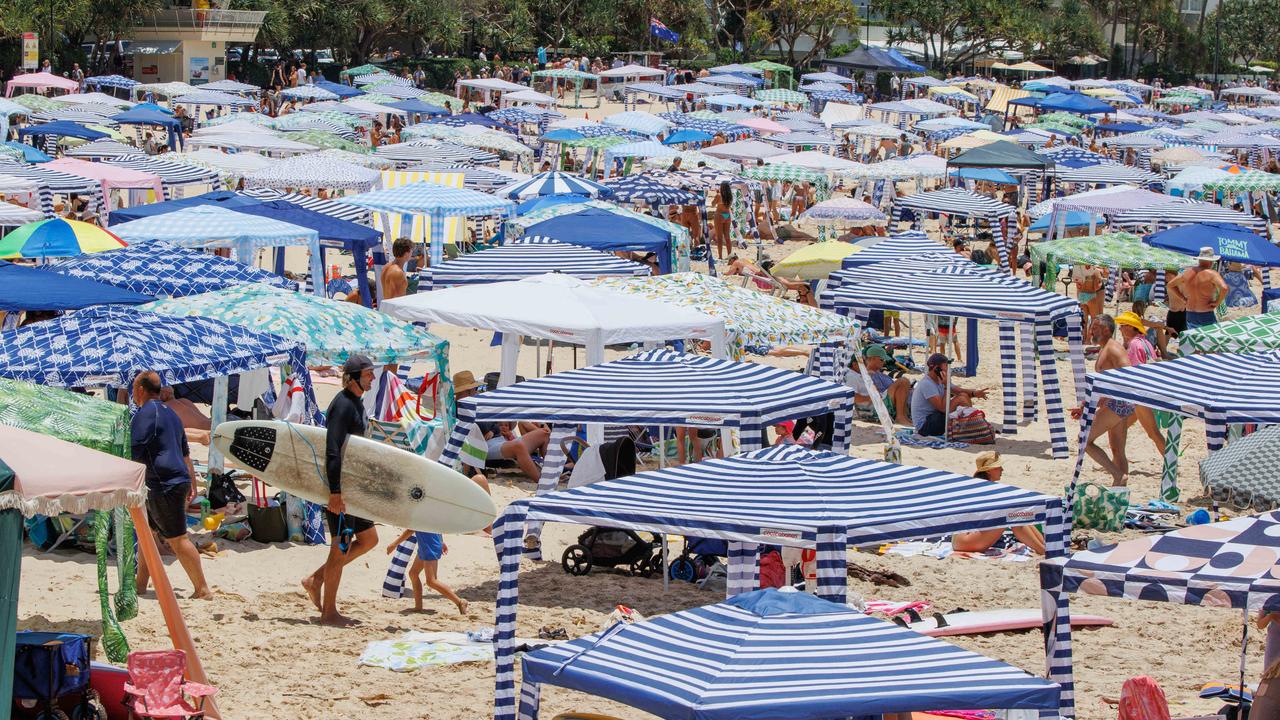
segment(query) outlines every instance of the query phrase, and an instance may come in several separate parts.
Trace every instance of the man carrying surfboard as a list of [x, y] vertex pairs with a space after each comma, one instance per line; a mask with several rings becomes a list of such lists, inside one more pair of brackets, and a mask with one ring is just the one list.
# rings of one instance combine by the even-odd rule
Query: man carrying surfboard
[[330, 494], [326, 509], [328, 525], [332, 539], [331, 549], [324, 564], [302, 582], [302, 586], [321, 613], [320, 624], [348, 627], [356, 621], [337, 613], [336, 598], [345, 565], [367, 552], [379, 542], [373, 521], [346, 514], [346, 506], [342, 496], [341, 479], [344, 453], [348, 439], [351, 435], [364, 436], [367, 423], [361, 396], [371, 387], [374, 377], [372, 360], [362, 355], [354, 355], [347, 360], [342, 369], [343, 389], [333, 399], [326, 413], [325, 472]]

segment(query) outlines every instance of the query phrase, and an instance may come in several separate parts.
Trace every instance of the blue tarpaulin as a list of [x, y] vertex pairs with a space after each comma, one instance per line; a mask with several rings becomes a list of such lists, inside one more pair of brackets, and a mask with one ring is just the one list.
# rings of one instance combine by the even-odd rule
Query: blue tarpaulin
[[313, 82], [315, 87], [328, 91], [337, 95], [341, 98], [347, 98], [360, 96], [365, 94], [365, 92], [357, 88], [344, 84], [336, 83], [326, 80], [321, 79]]
[[31, 311], [58, 311], [77, 310], [96, 305], [135, 305], [152, 301], [153, 297], [92, 280], [58, 274], [44, 270], [0, 261], [0, 286], [5, 289], [0, 295], [0, 311], [8, 312]]
[[1057, 92], [1049, 95], [1042, 99], [1038, 105], [1042, 110], [1051, 111], [1061, 111], [1087, 115], [1093, 114], [1116, 113], [1115, 107], [1090, 96], [1077, 93]]

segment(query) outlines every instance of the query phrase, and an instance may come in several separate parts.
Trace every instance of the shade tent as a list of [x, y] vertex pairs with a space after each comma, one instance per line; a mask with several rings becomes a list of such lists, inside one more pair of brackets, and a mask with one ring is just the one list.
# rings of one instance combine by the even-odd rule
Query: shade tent
[[[508, 200], [460, 187], [451, 187], [429, 182], [415, 182], [395, 187], [342, 198], [340, 202], [382, 213], [403, 216], [402, 223], [411, 223], [414, 215], [430, 218], [430, 264], [434, 266], [443, 262], [444, 228], [446, 219], [453, 217], [496, 216], [505, 217], [514, 212], [514, 204]], [[383, 225], [390, 226], [389, 217]]]
[[113, 205], [111, 193], [116, 190], [152, 190], [155, 199], [164, 198], [164, 190], [159, 176], [128, 168], [64, 157], [45, 164], [44, 169], [52, 170], [95, 180], [100, 183], [103, 195], [109, 207]]
[[865, 45], [861, 45], [848, 54], [834, 58], [827, 58], [821, 61], [821, 65], [862, 70], [867, 70], [879, 72], [898, 73], [918, 72], [923, 69], [913, 63], [898, 59], [885, 50]]
[[1058, 111], [1074, 113], [1083, 115], [1104, 114], [1112, 114], [1116, 112], [1116, 107], [1084, 94], [1067, 92], [1051, 93], [1040, 100], [1038, 107], [1043, 111]]
[[368, 224], [372, 213], [366, 209], [341, 203], [336, 201], [290, 192], [284, 192], [263, 188], [248, 188], [242, 194], [263, 201], [283, 200], [291, 204], [331, 217], [359, 224]]
[[404, 111], [412, 115], [440, 116], [449, 114], [449, 110], [440, 106], [431, 104], [415, 98], [411, 98], [389, 103], [388, 106]]
[[69, 198], [73, 194], [87, 199], [91, 210], [104, 211], [105, 207], [101, 184], [95, 180], [46, 168], [47, 162], [37, 166], [13, 162], [6, 162], [0, 159], [0, 187], [13, 178], [36, 183], [39, 189], [36, 197], [39, 201], [41, 210], [47, 217], [55, 216], [53, 200], [54, 194]]
[[918, 231], [910, 231], [891, 235], [875, 240], [873, 244], [864, 245], [862, 250], [847, 257], [842, 261], [841, 269], [850, 269], [881, 262], [901, 260], [921, 255], [941, 253], [954, 255], [956, 260], [961, 257], [942, 244], [930, 239], [926, 233]]
[[228, 153], [215, 149], [207, 148], [185, 153], [168, 153], [165, 157], [167, 161], [214, 170], [231, 186], [236, 185], [241, 178], [250, 173], [279, 161], [253, 153], [239, 152]]
[[1267, 234], [1267, 219], [1213, 204], [1188, 198], [1170, 198], [1171, 202], [1166, 201], [1118, 213], [1111, 217], [1111, 226], [1124, 229], [1147, 228], [1154, 230], [1188, 224], [1205, 223], [1234, 224], [1249, 227], [1261, 235]]
[[255, 283], [296, 290], [297, 283], [269, 272], [209, 253], [177, 247], [164, 242], [153, 242], [105, 252], [84, 255], [43, 266], [41, 270], [92, 281], [153, 297], [178, 297], [209, 292], [237, 285]]
[[103, 139], [89, 142], [67, 150], [63, 153], [65, 157], [103, 159], [137, 154], [139, 149], [112, 139]]
[[1163, 182], [1161, 176], [1140, 168], [1110, 162], [1076, 167], [1072, 167], [1062, 164], [1053, 169], [1053, 179], [1059, 183], [1078, 183], [1102, 185], [1129, 184], [1144, 187], [1149, 187]]
[[[1041, 383], [1053, 457], [1068, 457], [1066, 420], [1053, 345], [1053, 323], [1058, 320], [1066, 321], [1071, 362], [1077, 388], [1081, 387], [1085, 370], [1084, 363], [1080, 306], [1074, 299], [1043, 290], [1025, 281], [948, 255], [926, 255], [899, 262], [888, 261], [833, 273], [827, 289], [821, 294], [819, 306], [863, 319], [870, 310], [914, 311], [945, 317], [998, 321], [1003, 401], [1002, 433], [1015, 433], [1020, 406], [1024, 423], [1036, 419]], [[1021, 358], [1021, 400], [1019, 404], [1018, 367]], [[819, 370], [831, 373], [834, 369], [823, 366]]]
[[901, 221], [906, 210], [916, 215], [915, 228], [920, 228], [920, 214], [944, 214], [954, 217], [962, 217], [985, 222], [999, 242], [999, 263], [1001, 268], [1008, 268], [1010, 260], [1010, 224], [1017, 215], [1017, 208], [965, 189], [954, 188], [937, 191], [897, 197], [893, 202], [891, 221], [895, 224]]
[[440, 287], [513, 281], [549, 273], [558, 273], [582, 279], [591, 279], [603, 276], [642, 276], [651, 273], [648, 266], [619, 258], [615, 255], [557, 241], [538, 242], [518, 241], [516, 243], [469, 254], [420, 271], [420, 290], [432, 290]]
[[703, 193], [677, 187], [660, 181], [646, 174], [641, 173], [607, 180], [601, 183], [611, 191], [613, 200], [621, 203], [642, 202], [650, 206], [677, 205], [701, 205], [705, 198]]
[[354, 97], [365, 94], [362, 90], [352, 87], [352, 86], [321, 79], [313, 83], [314, 86], [334, 94], [342, 98]]
[[112, 116], [112, 120], [120, 124], [133, 124], [162, 127], [168, 131], [168, 143], [171, 150], [177, 150], [181, 144], [182, 130], [182, 124], [180, 120], [163, 112], [147, 109], [141, 109], [137, 108]]
[[124, 155], [104, 160], [106, 164], [140, 172], [150, 173], [160, 178], [166, 201], [173, 198], [176, 188], [194, 186], [216, 186], [220, 177], [216, 171], [175, 162], [156, 156], [139, 155], [135, 154]]
[[50, 88], [73, 93], [79, 89], [79, 85], [77, 81], [47, 72], [37, 72], [18, 75], [6, 83], [6, 97], [12, 97], [16, 89], [46, 89]]
[[1041, 170], [1054, 167], [1054, 161], [1031, 151], [1016, 143], [1005, 141], [998, 141], [960, 153], [947, 161], [950, 167], [983, 168], [995, 168]]
[[1280, 266], [1280, 249], [1248, 227], [1232, 224], [1208, 223], [1196, 223], [1177, 226], [1148, 235], [1143, 239], [1152, 246], [1188, 255], [1197, 255], [1201, 247], [1209, 247], [1226, 261], [1271, 267]]
[[674, 266], [673, 257], [676, 245], [671, 231], [629, 215], [594, 206], [570, 206], [572, 211], [532, 223], [522, 222], [523, 235], [549, 238], [602, 251], [623, 251], [656, 252], [661, 272], [671, 272]]
[[245, 187], [262, 187], [281, 190], [303, 189], [350, 190], [361, 192], [368, 191], [377, 185], [381, 176], [379, 171], [332, 158], [312, 154], [295, 156], [244, 176]]
[[1188, 330], [1178, 335], [1178, 351], [1184, 355], [1195, 353], [1241, 353], [1268, 350], [1280, 350], [1280, 313], [1265, 312], [1257, 315], [1250, 315]]
[[714, 157], [740, 161], [754, 161], [780, 155], [788, 154], [789, 151], [770, 144], [754, 140], [744, 140], [740, 141], [705, 147], [700, 150], [705, 154]]
[[1048, 278], [1056, 278], [1061, 265], [1090, 265], [1104, 268], [1130, 270], [1152, 270], [1177, 272], [1193, 264], [1194, 260], [1182, 254], [1144, 244], [1138, 236], [1123, 232], [1112, 232], [1086, 237], [1067, 237], [1041, 241], [1031, 245], [1030, 252], [1033, 267], [1043, 263], [1048, 264]]
[[[849, 546], [861, 546], [1025, 523], [1044, 522], [1050, 555], [1059, 556], [1065, 549], [1066, 528], [1059, 498], [947, 472], [860, 459], [835, 452], [817, 452], [793, 445], [783, 445], [674, 468], [658, 470], [511, 502], [493, 528], [501, 564], [495, 636], [497, 643], [495, 717], [505, 720], [515, 717], [516, 701], [513, 653], [518, 592], [518, 573], [526, 522], [571, 522], [722, 539], [730, 541], [728, 595], [755, 589], [756, 547], [762, 544], [816, 548], [818, 596], [833, 603], [846, 603], [846, 554]], [[707, 390], [707, 402], [715, 402], [714, 384], [700, 378], [685, 385]], [[870, 683], [868, 691], [904, 691], [902, 685]], [[683, 388], [661, 401], [674, 404], [687, 395]], [[750, 717], [750, 704], [737, 708], [734, 717]], [[781, 714], [760, 717], [809, 717], [784, 709]], [[770, 683], [778, 674], [771, 671], [757, 680]], [[834, 634], [806, 642], [836, 642]], [[570, 373], [562, 373], [511, 388], [554, 379]], [[828, 657], [818, 672], [834, 669]], [[752, 372], [787, 372], [759, 367]], [[799, 689], [813, 697], [814, 687]], [[691, 408], [699, 398], [689, 397]], [[841, 660], [854, 659], [839, 652]]]
[[92, 129], [76, 122], [61, 120], [35, 125], [30, 125], [18, 128], [19, 141], [29, 137], [46, 137], [51, 136], [76, 138], [86, 140], [94, 140], [109, 137], [107, 133]]
[[424, 358], [436, 359], [437, 370], [447, 370], [447, 365], [440, 365], [447, 352], [447, 342], [423, 330], [371, 309], [343, 301], [318, 298], [260, 284], [245, 284], [208, 293], [158, 301], [146, 306], [147, 310], [160, 314], [188, 318], [210, 318], [267, 332], [298, 342], [306, 347], [309, 360], [314, 364], [340, 365], [353, 355], [364, 355], [377, 364]]
[[[1176, 501], [1180, 494], [1177, 484], [1177, 468], [1183, 417], [1195, 417], [1205, 420], [1207, 445], [1211, 452], [1224, 446], [1228, 424], [1243, 423], [1275, 424], [1280, 421], [1280, 399], [1273, 390], [1280, 379], [1280, 351], [1245, 353], [1213, 353], [1089, 374], [1083, 383], [1084, 411], [1081, 424], [1082, 438], [1086, 438], [1096, 413], [1098, 398], [1108, 397], [1173, 413], [1173, 421], [1166, 430], [1166, 449], [1162, 472], [1161, 493], [1165, 500]], [[1073, 488], [1083, 469], [1084, 453], [1078, 453], [1072, 484]]]
[[410, 322], [442, 323], [464, 327], [472, 327], [503, 333], [502, 385], [514, 381], [519, 335], [585, 346], [587, 364], [603, 363], [605, 345], [691, 338], [711, 340], [713, 354], [725, 356], [725, 324], [703, 313], [598, 288], [570, 276], [550, 274], [511, 282], [456, 287], [387, 300], [380, 305], [383, 312]]
[[41, 268], [33, 268], [0, 261], [0, 285], [6, 289], [0, 300], [0, 311], [9, 312], [34, 311], [60, 311], [77, 310], [97, 305], [134, 305], [152, 301], [152, 297], [91, 280], [64, 276], [48, 272]]
[[197, 206], [117, 224], [111, 226], [112, 232], [130, 244], [158, 241], [166, 241], [182, 247], [207, 249], [230, 248], [235, 259], [248, 263], [253, 261], [259, 249], [300, 245], [309, 248], [312, 285], [317, 294], [324, 291], [324, 269], [321, 263], [319, 237], [317, 231], [270, 218], [253, 216], [218, 207]]
[[[668, 718], [715, 720], [778, 717], [821, 720], [830, 717], [931, 709], [992, 708], [1056, 709], [1057, 687], [1022, 670], [864, 614], [845, 605], [832, 603], [801, 593], [769, 589], [750, 592], [717, 604], [665, 615], [634, 626], [620, 624], [597, 633], [527, 653], [522, 660], [522, 700], [527, 716], [536, 720], [541, 685], [562, 686], [604, 697]], [[794, 681], [795, 673], [801, 673], [818, 688]]]
[[44, 216], [41, 212], [24, 207], [7, 203], [0, 203], [0, 228], [15, 227], [42, 220]]

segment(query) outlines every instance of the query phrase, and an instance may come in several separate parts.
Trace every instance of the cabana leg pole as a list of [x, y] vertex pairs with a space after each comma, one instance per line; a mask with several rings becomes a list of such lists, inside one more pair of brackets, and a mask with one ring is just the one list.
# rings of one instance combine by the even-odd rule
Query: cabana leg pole
[[[229, 376], [222, 375], [214, 378], [213, 395], [211, 403], [211, 432], [217, 429], [219, 425], [226, 421], [229, 386]], [[208, 468], [211, 480], [213, 472], [224, 470], [223, 454], [211, 446], [208, 453]], [[301, 368], [298, 372], [306, 372], [306, 368]]]
[[[139, 551], [149, 570], [164, 620], [174, 647], [185, 652], [187, 666], [187, 678], [202, 684], [209, 683], [176, 599], [143, 507], [130, 507], [129, 511], [137, 534]], [[217, 719], [221, 718], [213, 697], [208, 697], [204, 706], [204, 715]]]

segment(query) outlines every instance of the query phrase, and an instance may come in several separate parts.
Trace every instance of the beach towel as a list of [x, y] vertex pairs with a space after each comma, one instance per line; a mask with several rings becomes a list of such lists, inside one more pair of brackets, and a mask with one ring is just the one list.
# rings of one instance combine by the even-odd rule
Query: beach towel
[[369, 642], [357, 663], [362, 666], [379, 667], [398, 672], [410, 672], [426, 667], [473, 662], [489, 662], [494, 660], [493, 644], [489, 642], [476, 642], [468, 640], [465, 634], [440, 632], [430, 633], [411, 631], [396, 639]]
[[896, 439], [903, 445], [915, 447], [927, 447], [937, 449], [960, 449], [967, 448], [970, 444], [963, 442], [951, 442], [938, 437], [929, 437], [918, 435], [911, 429], [900, 429], [895, 435]]
[[485, 467], [488, 451], [487, 443], [477, 424], [473, 424], [463, 444], [459, 457], [460, 463], [482, 471]]
[[416, 537], [411, 533], [406, 540], [398, 545], [392, 555], [382, 587], [382, 597], [397, 599], [402, 598], [406, 595], [405, 580], [407, 569], [412, 561], [416, 550]]

